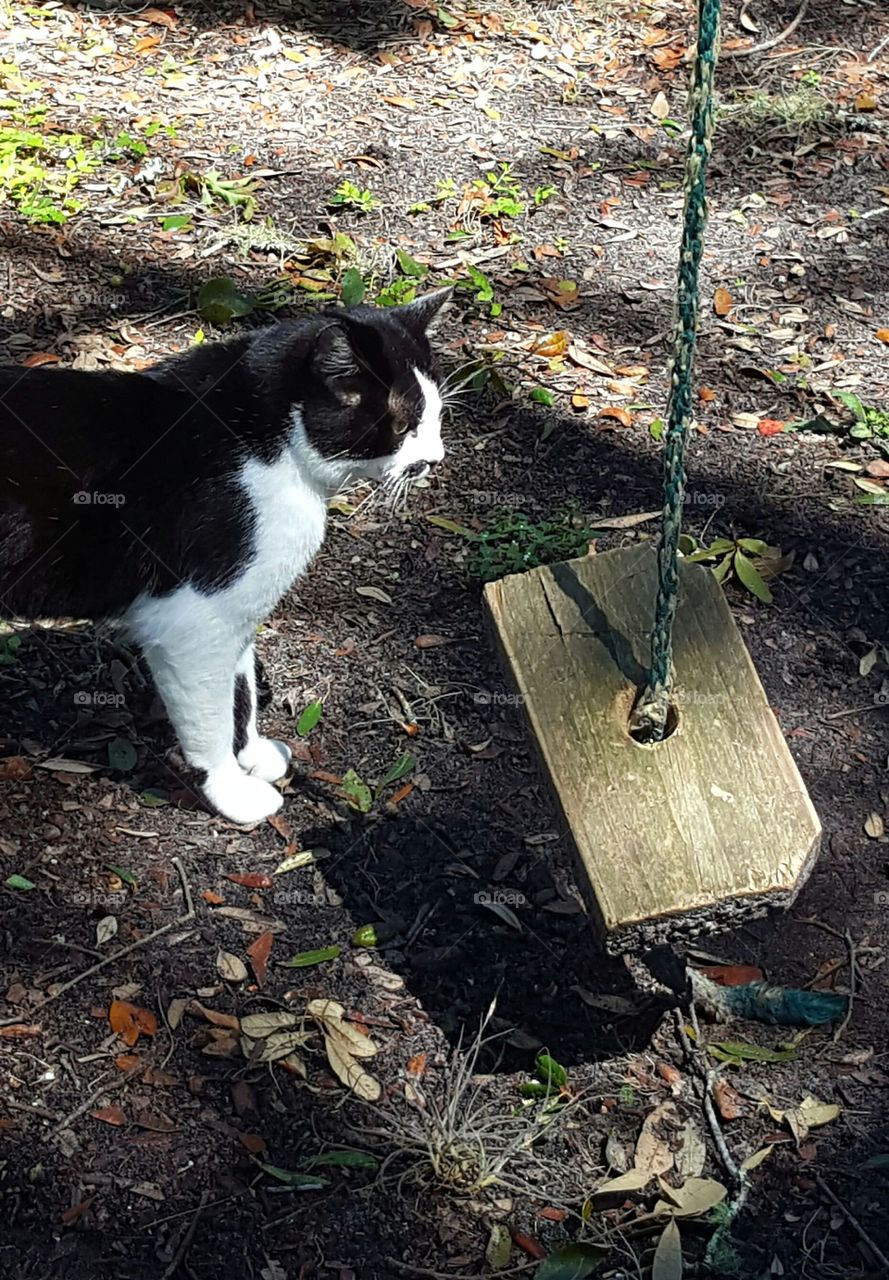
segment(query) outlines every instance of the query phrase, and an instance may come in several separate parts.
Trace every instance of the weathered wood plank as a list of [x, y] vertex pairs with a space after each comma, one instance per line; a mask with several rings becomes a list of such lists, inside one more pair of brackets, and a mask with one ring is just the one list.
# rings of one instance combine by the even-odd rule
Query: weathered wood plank
[[519, 574], [488, 585], [484, 594], [505, 665], [516, 687], [549, 780], [574, 841], [592, 915], [610, 950], [623, 951], [712, 931], [792, 901], [811, 869], [820, 841], [820, 823], [718, 583], [709, 570], [697, 565], [680, 565], [681, 594], [673, 636], [678, 728], [664, 743], [646, 747], [633, 742], [627, 730], [628, 716], [649, 659], [649, 636], [656, 583], [655, 553], [649, 543]]

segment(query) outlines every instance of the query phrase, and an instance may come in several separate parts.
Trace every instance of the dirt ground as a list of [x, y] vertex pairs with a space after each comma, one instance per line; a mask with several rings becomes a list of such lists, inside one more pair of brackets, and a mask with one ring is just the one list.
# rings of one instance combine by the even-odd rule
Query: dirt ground
[[[853, 995], [848, 1021], [803, 1033], [737, 1020], [687, 1035], [668, 1003], [637, 988], [623, 960], [596, 951], [567, 846], [482, 623], [478, 537], [511, 515], [589, 525], [658, 510], [667, 349], [682, 198], [687, 61], [695, 17], [689, 5], [559, 4], [181, 4], [159, 7], [0, 3], [1, 336], [7, 360], [132, 368], [218, 332], [196, 310], [199, 285], [222, 275], [293, 315], [362, 281], [369, 297], [461, 279], [440, 343], [446, 370], [476, 362], [478, 374], [448, 415], [446, 462], [398, 514], [340, 504], [318, 562], [262, 628], [267, 731], [292, 742], [296, 758], [282, 819], [243, 832], [200, 808], [144, 669], [114, 634], [59, 620], [0, 635], [0, 1221], [0, 1275], [11, 1280], [395, 1279], [400, 1276], [673, 1276], [657, 1199], [699, 1176], [726, 1187], [723, 1205], [678, 1219], [687, 1276], [870, 1278], [889, 1275], [886, 956], [889, 951], [888, 504], [889, 182], [887, 24], [877, 5], [810, 3], [789, 35], [796, 7], [726, 7], [686, 527], [698, 539], [757, 537], [793, 556], [762, 604], [734, 581], [726, 593], [825, 828], [821, 858], [793, 909], [705, 942], [704, 961], [760, 969], [772, 983]], [[331, 1069], [316, 1001], [338, 1001], [370, 1079], [349, 1090]], [[266, 1061], [237, 1034], [239, 1018], [291, 1011], [292, 1044]], [[542, 1048], [568, 1072], [559, 1108], [522, 1096]], [[651, 519], [596, 531], [597, 550], [655, 535]], [[576, 1240], [601, 1244], [600, 1254], [546, 1270], [537, 1260]], [[602, 1181], [643, 1166], [664, 1181], [593, 1197]], [[738, 1041], [746, 1052], [721, 1066], [704, 1041]], [[770, 1146], [740, 1193], [730, 1169]], [[852, 396], [887, 433], [854, 431]], [[36, 130], [48, 142], [11, 149], [10, 129]], [[297, 722], [316, 699], [324, 709], [314, 728]], [[15, 187], [27, 158], [41, 171]], [[261, 306], [238, 324], [270, 322]]]

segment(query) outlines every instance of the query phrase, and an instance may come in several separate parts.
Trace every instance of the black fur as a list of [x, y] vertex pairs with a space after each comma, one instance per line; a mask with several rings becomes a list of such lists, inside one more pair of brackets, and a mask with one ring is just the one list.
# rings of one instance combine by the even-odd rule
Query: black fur
[[433, 372], [426, 328], [446, 297], [435, 293], [407, 307], [324, 312], [308, 320], [284, 322], [225, 343], [198, 346], [143, 373], [89, 372], [49, 368], [0, 367], [0, 615], [106, 617], [122, 613], [140, 594], [164, 595], [187, 581], [205, 592], [221, 589], [235, 578], [249, 553], [252, 520], [236, 476], [248, 458], [274, 462], [286, 445], [293, 406], [299, 406], [310, 442], [325, 457], [375, 458], [394, 453], [400, 435], [414, 426], [423, 401], [412, 368]]

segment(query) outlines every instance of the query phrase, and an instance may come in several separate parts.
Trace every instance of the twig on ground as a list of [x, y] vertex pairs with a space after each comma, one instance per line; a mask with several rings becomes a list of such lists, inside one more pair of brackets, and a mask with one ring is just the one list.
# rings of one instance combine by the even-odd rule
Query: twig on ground
[[876, 60], [889, 45], [889, 35], [883, 38], [867, 57], [867, 62], [870, 63]]
[[809, 0], [802, 0], [799, 10], [791, 23], [778, 34], [751, 46], [737, 49], [728, 49], [721, 51], [720, 58], [732, 57], [748, 56], [766, 51], [780, 44], [794, 33], [804, 18], [808, 8]]
[[192, 1244], [198, 1223], [210, 1197], [210, 1192], [206, 1189], [202, 1194], [201, 1199], [193, 1215], [192, 1220], [175, 1255], [163, 1274], [162, 1280], [171, 1280], [184, 1260]]
[[[195, 910], [190, 888], [183, 865], [179, 858], [175, 857], [171, 860], [179, 875], [187, 908], [185, 913], [109, 956], [74, 977], [44, 999], [38, 1007], [41, 1010], [84, 980], [135, 951], [149, 944], [160, 937], [194, 918]], [[21, 1021], [21, 1016], [0, 1021], [0, 1026], [10, 1025]]]
[[824, 1181], [820, 1175], [816, 1175], [815, 1180], [819, 1188], [844, 1215], [849, 1223], [857, 1232], [863, 1241], [872, 1252], [876, 1261], [880, 1263], [882, 1267], [886, 1268], [886, 1274], [889, 1274], [889, 1258], [881, 1250], [844, 1203], [836, 1195]]

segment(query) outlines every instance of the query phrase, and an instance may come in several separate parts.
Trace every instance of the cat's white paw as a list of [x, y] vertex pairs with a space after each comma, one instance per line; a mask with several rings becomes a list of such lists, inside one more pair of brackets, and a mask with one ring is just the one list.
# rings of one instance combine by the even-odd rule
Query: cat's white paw
[[239, 767], [211, 772], [204, 783], [203, 792], [210, 805], [223, 817], [236, 824], [251, 825], [261, 821], [277, 812], [283, 804], [283, 797], [270, 783], [260, 778], [243, 773]]
[[254, 740], [239, 753], [237, 758], [240, 766], [244, 771], [252, 776], [272, 783], [285, 776], [290, 765], [291, 753], [285, 743], [271, 738], [259, 737]]

